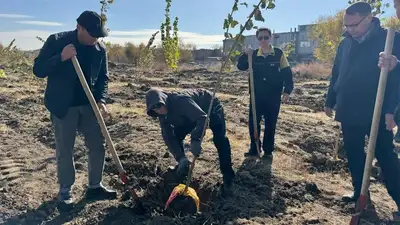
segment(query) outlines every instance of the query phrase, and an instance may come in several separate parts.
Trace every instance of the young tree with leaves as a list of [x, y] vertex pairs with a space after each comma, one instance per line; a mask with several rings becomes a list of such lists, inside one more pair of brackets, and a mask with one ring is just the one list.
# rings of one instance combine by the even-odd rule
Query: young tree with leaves
[[[162, 46], [164, 53], [165, 62], [168, 68], [171, 69], [175, 70], [177, 69], [177, 65], [180, 57], [179, 47], [178, 26], [178, 17], [175, 17], [175, 19], [173, 23], [173, 30], [171, 29], [170, 9], [172, 0], [166, 0], [165, 16], [165, 20], [161, 25], [161, 36]], [[173, 31], [173, 36], [171, 35], [171, 31]]]

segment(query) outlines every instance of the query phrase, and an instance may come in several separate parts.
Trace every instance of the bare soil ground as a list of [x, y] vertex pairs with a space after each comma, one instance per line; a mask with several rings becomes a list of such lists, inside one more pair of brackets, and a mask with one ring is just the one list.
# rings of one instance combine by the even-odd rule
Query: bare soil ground
[[[219, 169], [217, 152], [211, 141], [211, 132], [207, 131], [203, 151], [194, 170], [194, 177], [191, 186], [195, 188], [201, 200], [201, 215], [187, 214], [193, 206], [189, 200], [178, 199], [164, 212], [164, 205], [173, 188], [177, 184], [173, 173], [168, 172], [168, 167], [175, 164], [173, 157], [168, 155], [160, 133], [158, 122], [149, 118], [145, 112], [144, 93], [150, 85], [170, 90], [195, 87], [212, 88], [216, 79], [216, 73], [203, 69], [181, 71], [177, 73], [156, 72], [151, 74], [138, 71], [130, 66], [111, 66], [111, 77], [108, 103], [114, 117], [107, 124], [121, 160], [131, 179], [131, 184], [137, 191], [149, 212], [142, 214], [136, 210], [134, 201], [124, 198], [124, 189], [119, 180], [117, 171], [108, 151], [105, 166], [104, 183], [119, 191], [119, 200], [91, 202], [80, 201], [87, 185], [87, 151], [81, 136], [77, 137], [75, 150], [76, 184], [72, 192], [79, 202], [70, 213], [61, 213], [56, 207], [55, 199], [58, 189], [56, 175], [54, 134], [48, 112], [43, 104], [44, 81], [19, 72], [7, 71], [8, 78], [0, 81], [0, 223], [9, 224], [235, 224], [349, 224], [354, 205], [341, 202], [341, 195], [352, 190], [343, 150], [339, 153], [340, 161], [334, 159], [334, 141], [338, 125], [323, 114], [324, 94], [327, 88], [327, 81], [302, 79], [296, 76], [296, 88], [289, 103], [282, 106], [277, 127], [277, 148], [272, 164], [267, 162], [255, 162], [244, 158], [243, 154], [248, 150], [249, 142], [247, 123], [249, 98], [246, 73], [236, 72], [224, 75], [223, 85], [217, 96], [221, 99], [226, 111], [228, 135], [231, 142], [233, 163], [237, 174], [235, 180], [234, 197], [225, 200], [220, 197], [219, 190], [222, 180]], [[374, 224], [387, 224], [395, 205], [378, 179], [373, 179], [371, 190], [380, 221], [370, 221]]]

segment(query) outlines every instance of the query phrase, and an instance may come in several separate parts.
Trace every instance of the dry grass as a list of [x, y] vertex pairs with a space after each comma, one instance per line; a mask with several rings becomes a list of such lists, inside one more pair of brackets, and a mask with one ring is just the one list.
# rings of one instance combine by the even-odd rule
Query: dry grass
[[[302, 212], [307, 212], [301, 215], [303, 216], [296, 217], [293, 222], [296, 224], [325, 224], [336, 225], [347, 224], [349, 220], [348, 216], [344, 216], [337, 213], [338, 212], [321, 204], [305, 203], [302, 209]], [[289, 208], [288, 211], [295, 213], [300, 210], [296, 208]], [[332, 218], [330, 220], [326, 219], [328, 218]], [[304, 218], [307, 218], [305, 222]]]
[[276, 151], [274, 156], [273, 167], [275, 175], [276, 175], [284, 179], [294, 181], [302, 181], [306, 180], [306, 181], [310, 180], [308, 176], [309, 176], [309, 174], [305, 172], [304, 164], [302, 162], [302, 158], [294, 157], [290, 155], [284, 154], [286, 153]]
[[109, 89], [116, 89], [120, 88], [125, 87], [128, 85], [128, 82], [110, 82], [108, 85]]
[[300, 78], [307, 79], [326, 79], [330, 76], [331, 72], [331, 66], [325, 64], [314, 62], [311, 63], [307, 64], [300, 64], [296, 65], [293, 69], [293, 71], [295, 74], [295, 76]]
[[115, 104], [110, 104], [108, 107], [112, 114], [123, 115], [133, 115], [146, 116], [146, 114], [145, 105], [143, 104], [138, 103], [131, 107], [127, 107], [122, 105], [118, 103], [113, 103]]

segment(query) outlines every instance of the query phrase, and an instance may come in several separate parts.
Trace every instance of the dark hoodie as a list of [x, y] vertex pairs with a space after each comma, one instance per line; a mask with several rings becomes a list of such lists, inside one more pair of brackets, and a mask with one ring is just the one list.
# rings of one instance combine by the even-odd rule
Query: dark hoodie
[[[203, 89], [190, 89], [177, 92], [165, 92], [160, 89], [152, 88], [146, 93], [146, 100], [147, 114], [152, 117], [159, 117], [161, 126], [163, 139], [167, 144], [171, 151], [175, 152], [180, 151], [180, 146], [177, 139], [175, 138], [173, 130], [182, 128], [186, 130], [188, 126], [194, 128], [191, 134], [191, 141], [192, 149], [194, 145], [200, 145], [200, 141], [210, 102], [213, 94], [208, 91]], [[167, 107], [168, 111], [167, 115], [159, 115], [152, 110], [153, 106], [159, 103], [162, 103]]]
[[[339, 45], [332, 71], [332, 75], [326, 101], [326, 106], [330, 108], [336, 107], [336, 120], [345, 123], [356, 125], [371, 125], [380, 73], [380, 68], [377, 66], [379, 58], [379, 53], [384, 51], [387, 30], [381, 27], [379, 19], [374, 17], [372, 21], [370, 29], [362, 41], [356, 40], [346, 33], [344, 34], [344, 38]], [[398, 103], [400, 78], [400, 67], [398, 66], [388, 74], [382, 112], [382, 117], [386, 114], [393, 114], [395, 108]], [[393, 48], [393, 54], [400, 58], [399, 34], [396, 32]]]

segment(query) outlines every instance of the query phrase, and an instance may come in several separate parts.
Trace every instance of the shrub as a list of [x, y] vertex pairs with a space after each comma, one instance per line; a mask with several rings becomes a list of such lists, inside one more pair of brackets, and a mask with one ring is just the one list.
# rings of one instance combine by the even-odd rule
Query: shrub
[[331, 67], [330, 65], [316, 62], [312, 62], [312, 63], [305, 64], [307, 63], [302, 63], [297, 65], [293, 68], [294, 76], [298, 78], [307, 79], [315, 79], [322, 80], [327, 79], [330, 77], [331, 73]]

